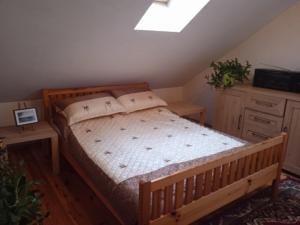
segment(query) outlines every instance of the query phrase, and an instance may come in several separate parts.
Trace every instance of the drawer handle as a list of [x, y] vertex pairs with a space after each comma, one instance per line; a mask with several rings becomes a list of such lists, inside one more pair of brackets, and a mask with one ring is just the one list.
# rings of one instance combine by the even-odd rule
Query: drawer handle
[[251, 131], [250, 132], [252, 136], [264, 139], [270, 138], [268, 136], [261, 134]]
[[252, 119], [257, 122], [265, 124], [271, 124], [271, 121], [267, 119], [261, 118], [256, 116], [252, 116]]
[[255, 100], [255, 103], [258, 105], [269, 107], [273, 107], [274, 104], [269, 102], [262, 101], [258, 100]]

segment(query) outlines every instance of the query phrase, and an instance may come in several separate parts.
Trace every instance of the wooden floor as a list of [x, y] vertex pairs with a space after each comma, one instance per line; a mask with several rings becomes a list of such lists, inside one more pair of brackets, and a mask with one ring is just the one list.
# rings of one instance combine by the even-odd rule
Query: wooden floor
[[39, 188], [44, 195], [43, 200], [43, 208], [51, 213], [45, 221], [44, 225], [118, 225], [118, 223], [111, 214], [81, 179], [63, 159], [61, 165], [61, 173], [58, 177], [52, 174], [50, 153], [46, 146], [39, 142], [34, 143], [24, 144], [20, 145], [10, 146], [8, 150], [10, 159], [15, 162], [17, 161], [24, 160], [29, 176], [42, 182]]

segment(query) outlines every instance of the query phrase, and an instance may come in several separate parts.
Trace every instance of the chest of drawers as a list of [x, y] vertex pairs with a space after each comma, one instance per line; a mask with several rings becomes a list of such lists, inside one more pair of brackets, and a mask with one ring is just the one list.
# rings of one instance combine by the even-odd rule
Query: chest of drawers
[[244, 85], [246, 86], [238, 86], [226, 91], [218, 91], [216, 97], [213, 124], [214, 128], [229, 134], [246, 140], [252, 142], [258, 142], [277, 135], [281, 132], [288, 132], [288, 143], [286, 160], [284, 164], [284, 168], [296, 174], [300, 175], [300, 94], [286, 92], [260, 88]]

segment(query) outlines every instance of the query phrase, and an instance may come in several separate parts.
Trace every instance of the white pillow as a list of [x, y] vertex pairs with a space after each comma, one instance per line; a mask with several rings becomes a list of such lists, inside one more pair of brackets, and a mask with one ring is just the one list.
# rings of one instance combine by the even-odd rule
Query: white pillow
[[61, 110], [61, 114], [65, 116], [69, 125], [85, 120], [103, 116], [106, 116], [122, 112], [126, 112], [126, 110], [114, 97], [107, 93], [98, 93], [100, 94], [89, 95], [78, 97], [59, 100], [55, 103], [56, 107], [57, 107]]
[[162, 106], [167, 106], [167, 103], [156, 95], [151, 91], [146, 91], [142, 92], [137, 92], [128, 94], [120, 95], [117, 99], [124, 107], [125, 108], [127, 113], [128, 113], [140, 110], [151, 108]]

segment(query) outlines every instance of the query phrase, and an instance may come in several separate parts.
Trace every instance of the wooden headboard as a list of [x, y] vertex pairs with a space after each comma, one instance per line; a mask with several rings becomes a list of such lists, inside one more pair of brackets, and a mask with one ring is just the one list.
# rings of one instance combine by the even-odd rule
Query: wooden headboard
[[145, 83], [139, 83], [115, 85], [108, 85], [89, 87], [68, 88], [58, 89], [43, 89], [43, 101], [44, 107], [45, 119], [49, 121], [51, 120], [51, 114], [52, 106], [51, 108], [52, 102], [53, 102], [57, 99], [61, 99], [79, 96], [90, 95], [88, 94], [93, 94], [105, 91], [120, 90], [141, 89], [149, 89], [149, 87], [148, 83], [144, 82]]

